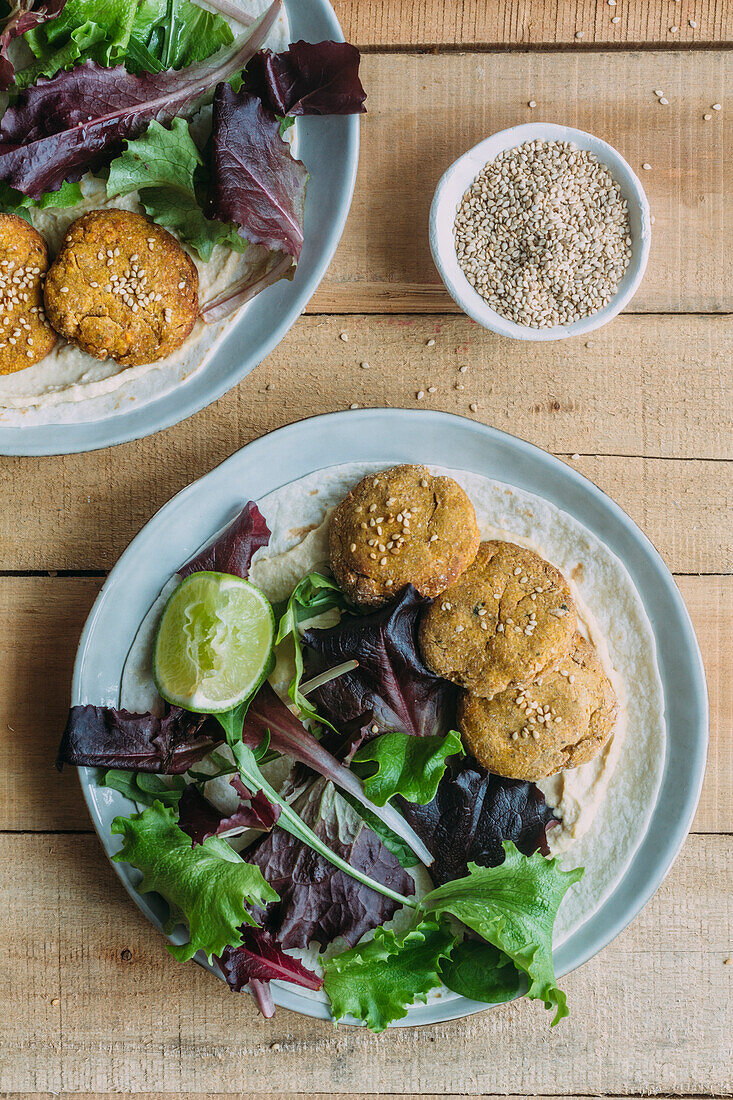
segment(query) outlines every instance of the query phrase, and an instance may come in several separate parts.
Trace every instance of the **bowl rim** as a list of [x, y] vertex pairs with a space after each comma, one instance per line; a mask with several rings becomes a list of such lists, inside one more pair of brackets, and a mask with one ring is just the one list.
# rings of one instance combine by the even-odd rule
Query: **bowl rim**
[[[608, 142], [586, 131], [554, 123], [534, 122], [513, 126], [490, 135], [458, 157], [443, 174], [436, 188], [429, 213], [429, 238], [433, 260], [448, 292], [459, 307], [473, 320], [492, 331], [516, 339], [545, 342], [586, 334], [605, 325], [622, 311], [637, 291], [646, 269], [651, 243], [651, 213], [648, 199], [638, 176], [618, 150]], [[627, 200], [632, 221], [638, 216], [639, 228], [632, 231], [632, 258], [617, 290], [608, 305], [589, 316], [567, 325], [543, 329], [535, 329], [517, 324], [493, 310], [471, 285], [458, 264], [453, 243], [452, 225], [455, 214], [456, 188], [462, 194], [484, 165], [505, 150], [535, 140], [569, 141], [594, 153], [609, 168]], [[449, 220], [450, 230], [444, 228]]]

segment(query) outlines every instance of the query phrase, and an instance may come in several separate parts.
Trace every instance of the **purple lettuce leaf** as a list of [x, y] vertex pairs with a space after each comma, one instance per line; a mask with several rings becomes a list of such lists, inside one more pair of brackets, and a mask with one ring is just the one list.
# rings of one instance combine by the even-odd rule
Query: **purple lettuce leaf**
[[59, 15], [65, 6], [67, 0], [16, 0], [11, 12], [0, 33], [0, 91], [6, 90], [14, 83], [15, 73], [14, 66], [8, 54], [8, 49], [12, 40], [37, 26]]
[[222, 814], [199, 790], [195, 784], [188, 785], [182, 793], [178, 803], [179, 819], [178, 823], [181, 829], [192, 838], [193, 845], [201, 844], [209, 837], [219, 835], [235, 828], [253, 828], [263, 830], [270, 830], [279, 818], [280, 808], [272, 805], [263, 792], [259, 790], [253, 797], [236, 776], [231, 783], [239, 795], [241, 800], [236, 810], [230, 815]]
[[334, 783], [371, 812], [408, 845], [421, 861], [428, 865], [431, 861], [430, 854], [399, 812], [388, 803], [383, 807], [378, 807], [365, 795], [362, 783], [352, 771], [342, 765], [301, 723], [277, 695], [271, 685], [266, 680], [247, 709], [243, 722], [242, 741], [252, 749], [257, 748], [268, 734], [270, 748], [309, 768]]
[[134, 76], [122, 66], [108, 68], [89, 61], [49, 78], [43, 78], [21, 94], [17, 103], [6, 111], [0, 125], [0, 179], [37, 200], [44, 192], [58, 190], [64, 181], [78, 181], [86, 171], [97, 169], [121, 151], [123, 140], [136, 136], [154, 119], [164, 124], [200, 103], [216, 85], [240, 71], [262, 43], [280, 9], [282, 0], [275, 0], [264, 16], [230, 47], [197, 64], [180, 70]]
[[177, 572], [183, 578], [200, 571], [216, 571], [235, 575], [244, 579], [248, 577], [252, 558], [257, 549], [268, 544], [271, 533], [264, 518], [255, 503], [250, 500], [236, 518], [214, 542], [199, 553]]
[[109, 707], [83, 705], [71, 707], [55, 764], [60, 771], [65, 764], [168, 774], [181, 774], [204, 757], [224, 739], [221, 727], [207, 716], [195, 714], [172, 706], [162, 718], [152, 714], [137, 714]]
[[216, 959], [230, 988], [239, 993], [249, 984], [255, 981], [266, 982], [273, 980], [288, 981], [312, 990], [319, 990], [324, 982], [321, 978], [303, 965], [299, 960], [286, 954], [270, 933], [262, 929], [243, 925], [240, 930], [244, 940], [238, 948], [227, 947], [221, 956]]
[[410, 803], [399, 797], [395, 800], [406, 818], [435, 857], [430, 873], [437, 886], [467, 875], [469, 861], [487, 867], [500, 865], [504, 859], [503, 841], [513, 841], [521, 853], [528, 856], [538, 849], [547, 854], [546, 828], [556, 820], [539, 789], [532, 783], [504, 778], [491, 774], [469, 755], [446, 771], [433, 801], [423, 806]]
[[274, 1017], [275, 1013], [275, 1005], [271, 990], [270, 982], [253, 978], [249, 983], [249, 989], [252, 997], [260, 1013], [266, 1019], [270, 1019]]
[[365, 93], [359, 77], [360, 52], [353, 46], [345, 42], [323, 41], [316, 44], [300, 40], [291, 44], [286, 51], [274, 54], [268, 49], [259, 51], [248, 64], [245, 76], [245, 88], [260, 97], [267, 106], [278, 115], [341, 115], [365, 112]]
[[[276, 828], [247, 853], [248, 861], [258, 866], [269, 883], [279, 893], [280, 901], [269, 906], [264, 916], [264, 926], [286, 948], [303, 947], [314, 941], [324, 946], [342, 935], [350, 946], [355, 944], [365, 933], [389, 920], [399, 905], [336, 868], [324, 858], [283, 830]], [[329, 847], [352, 866], [392, 889], [408, 896], [414, 893], [414, 881], [353, 808], [342, 799], [333, 784], [319, 778], [292, 804], [302, 819]]]
[[314, 658], [308, 665], [309, 676], [353, 658], [360, 662], [357, 669], [329, 682], [310, 695], [320, 714], [339, 727], [370, 715], [379, 733], [389, 730], [420, 736], [447, 733], [452, 725], [456, 694], [454, 686], [431, 673], [423, 663], [418, 650], [417, 631], [419, 616], [427, 601], [409, 584], [394, 604], [364, 616], [344, 615], [338, 625], [328, 629], [305, 631], [303, 642], [313, 650]]
[[302, 248], [305, 192], [308, 175], [304, 165], [292, 156], [289, 145], [280, 135], [280, 123], [274, 114], [264, 108], [260, 100], [246, 91], [235, 93], [228, 84], [219, 84], [214, 97], [212, 124], [212, 166], [208, 215], [227, 223], [234, 222], [240, 227], [240, 235], [248, 241], [298, 260]]

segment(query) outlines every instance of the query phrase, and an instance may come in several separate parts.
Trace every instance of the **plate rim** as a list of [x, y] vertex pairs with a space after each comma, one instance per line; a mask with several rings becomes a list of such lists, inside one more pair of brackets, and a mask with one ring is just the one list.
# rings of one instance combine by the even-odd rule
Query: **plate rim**
[[[358, 167], [360, 139], [360, 114], [335, 116], [344, 129], [344, 170], [333, 205], [334, 216], [319, 246], [312, 269], [300, 286], [297, 268], [294, 281], [288, 284], [289, 304], [279, 310], [279, 321], [251, 353], [237, 359], [237, 365], [215, 384], [210, 384], [202, 401], [187, 388], [188, 379], [179, 383], [168, 392], [137, 407], [89, 421], [24, 426], [0, 424], [0, 455], [42, 457], [91, 452], [149, 437], [174, 426], [214, 403], [236, 386], [267, 358], [295, 324], [319, 286], [338, 248], [352, 204]], [[329, 36], [336, 41], [344, 42], [343, 32], [330, 0], [298, 0], [297, 16], [301, 19], [318, 19], [327, 25]], [[224, 339], [214, 352], [214, 358], [236, 339], [235, 334], [246, 322], [248, 312], [246, 308], [223, 333]], [[295, 13], [289, 10], [293, 0], [283, 0], [291, 24]], [[297, 33], [308, 38], [308, 33], [299, 27]], [[302, 125], [310, 120], [295, 120]]]
[[[385, 435], [394, 436], [394, 421], [415, 425], [423, 452], [429, 452], [432, 444], [430, 426], [492, 442], [493, 448], [510, 448], [520, 459], [536, 463], [539, 474], [550, 472], [595, 502], [635, 544], [652, 566], [652, 582], [671, 603], [684, 631], [684, 645], [677, 642], [674, 650], [685, 658], [695, 697], [690, 699], [695, 721], [689, 723], [694, 749], [692, 764], [675, 778], [685, 789], [671, 817], [661, 798], [670, 781], [674, 746], [670, 742], [669, 685], [660, 658], [666, 648], [660, 624], [650, 615], [657, 645], [668, 725], [666, 761], [657, 799], [648, 828], [621, 880], [605, 902], [555, 950], [558, 977], [573, 971], [613, 941], [642, 910], [665, 879], [687, 838], [699, 800], [705, 772], [709, 739], [709, 711], [706, 680], [700, 649], [687, 608], [671, 573], [651, 541], [611, 497], [581, 473], [539, 447], [494, 427], [454, 414], [430, 410], [367, 408], [319, 415], [290, 423], [258, 437], [178, 492], [157, 511], [123, 551], [94, 602], [81, 635], [75, 661], [72, 688], [72, 704], [89, 694], [82, 690], [84, 663], [97, 619], [112, 590], [124, 560], [133, 557], [154, 523], [162, 522], [210, 479], [226, 476], [227, 467], [245, 461], [259, 463], [261, 451], [278, 450], [303, 434], [322, 444], [330, 429], [343, 430], [351, 443], [372, 433], [354, 430], [358, 424], [376, 429], [379, 423], [391, 425]], [[458, 1018], [494, 1007], [461, 997], [443, 1004], [414, 1005], [408, 1017], [390, 1026], [415, 1026]], [[666, 820], [662, 842], [653, 860], [653, 871], [633, 897], [620, 905], [617, 897], [638, 866], [662, 806]], [[275, 1004], [321, 1019], [332, 1019], [326, 1005], [308, 999], [289, 988], [274, 987]], [[92, 794], [98, 787], [90, 781], [95, 769], [79, 769], [79, 779], [90, 816], [105, 853], [110, 858], [117, 838], [104, 836]], [[120, 864], [112, 866], [137, 906], [160, 929], [161, 921]], [[583, 950], [570, 951], [575, 940], [605, 914], [608, 921], [606, 932], [593, 934]], [[301, 476], [347, 461], [362, 461], [361, 454], [323, 463], [306, 462]], [[628, 569], [646, 608], [647, 602], [632, 569]], [[430, 454], [420, 453], [411, 460], [433, 462]], [[300, 444], [299, 454], [319, 453]], [[575, 510], [562, 505], [573, 516]], [[465, 468], [453, 461], [454, 468]]]

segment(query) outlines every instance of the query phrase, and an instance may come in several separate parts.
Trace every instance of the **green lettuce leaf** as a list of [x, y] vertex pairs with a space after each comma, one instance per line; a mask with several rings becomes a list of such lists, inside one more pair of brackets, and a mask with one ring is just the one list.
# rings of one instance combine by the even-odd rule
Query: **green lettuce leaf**
[[557, 859], [547, 859], [537, 852], [530, 857], [523, 856], [511, 842], [504, 842], [506, 857], [501, 865], [488, 868], [469, 863], [469, 876], [439, 886], [420, 901], [419, 910], [435, 916], [451, 914], [509, 957], [518, 969], [529, 978], [528, 998], [543, 1000], [546, 1008], [556, 1007], [553, 1026], [568, 1014], [565, 995], [556, 985], [552, 954], [552, 931], [559, 905], [570, 886], [582, 877], [582, 868], [566, 872], [560, 871]]
[[17, 87], [26, 88], [42, 76], [49, 76], [88, 59], [106, 66], [124, 64], [131, 72], [158, 71], [168, 68], [179, 69], [206, 58], [233, 41], [234, 35], [226, 19], [185, 0], [75, 0], [69, 0], [57, 18], [26, 32], [24, 39], [36, 58], [35, 62], [15, 75]]
[[189, 836], [178, 827], [175, 811], [156, 800], [151, 807], [131, 817], [116, 817], [111, 824], [111, 833], [123, 835], [123, 848], [113, 857], [116, 862], [126, 862], [142, 871], [143, 878], [137, 889], [142, 893], [154, 891], [162, 895], [170, 907], [170, 919], [165, 929], [168, 934], [182, 920], [189, 925], [190, 942], [180, 946], [169, 945], [168, 949], [180, 962], [189, 959], [200, 949], [209, 957], [221, 954], [225, 947], [242, 945], [242, 936], [238, 930], [242, 924], [257, 926], [249, 911], [250, 906], [263, 906], [278, 899], [278, 895], [266, 882], [259, 868], [247, 863], [222, 839], [213, 836], [193, 848]]
[[236, 226], [205, 217], [196, 197], [196, 175], [202, 167], [202, 159], [189, 131], [188, 123], [184, 119], [174, 118], [169, 129], [153, 120], [144, 135], [127, 141], [125, 151], [111, 163], [107, 183], [107, 195], [111, 198], [139, 191], [140, 202], [153, 220], [176, 233], [180, 240], [196, 252], [203, 261], [209, 260], [215, 245], [221, 243], [236, 251], [243, 252], [247, 244], [239, 235]]
[[69, 207], [75, 205], [82, 200], [83, 196], [79, 184], [75, 183], [64, 182], [58, 191], [45, 193], [39, 200], [35, 200], [12, 187], [4, 181], [0, 181], [0, 212], [15, 214], [30, 222], [29, 209], [34, 208], [40, 209]]
[[337, 584], [332, 580], [317, 572], [312, 572], [301, 580], [281, 611], [275, 645], [281, 644], [286, 638], [291, 638], [293, 643], [296, 674], [289, 688], [289, 696], [300, 711], [302, 716], [314, 721], [322, 722], [332, 728], [329, 723], [322, 719], [300, 690], [300, 685], [304, 671], [304, 664], [299, 624], [335, 608], [342, 610], [346, 607], [346, 602]]
[[520, 992], [520, 973], [512, 961], [494, 946], [484, 942], [466, 940], [455, 946], [449, 958], [441, 963], [440, 971], [443, 984], [453, 991], [474, 1000], [495, 1004], [510, 1000]]
[[407, 801], [424, 805], [432, 801], [445, 770], [447, 758], [456, 754], [465, 755], [459, 734], [451, 730], [446, 736], [436, 735], [417, 737], [399, 732], [389, 732], [375, 738], [359, 749], [354, 755], [352, 767], [363, 780], [365, 792], [376, 805], [382, 806], [396, 794], [402, 795]]
[[399, 935], [383, 928], [377, 928], [372, 939], [324, 962], [324, 987], [331, 1001], [334, 1022], [348, 1015], [364, 1021], [371, 1030], [381, 1033], [391, 1021], [406, 1017], [408, 1007], [418, 1001], [426, 1001], [427, 994], [441, 983], [440, 972], [441, 961], [449, 956], [456, 938], [446, 927], [427, 918], [417, 926]]
[[187, 782], [183, 776], [170, 776], [168, 785], [159, 776], [152, 773], [135, 772], [117, 769], [111, 769], [106, 772], [100, 781], [100, 785], [116, 790], [137, 803], [150, 806], [158, 799], [165, 807], [176, 807]]

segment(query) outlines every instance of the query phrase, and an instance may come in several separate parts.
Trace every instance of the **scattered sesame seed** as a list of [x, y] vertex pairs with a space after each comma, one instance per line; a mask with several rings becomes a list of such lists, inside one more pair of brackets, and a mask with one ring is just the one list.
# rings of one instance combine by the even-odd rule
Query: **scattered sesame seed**
[[340, 334], [340, 339], [344, 342], [348, 342], [349, 338], [348, 332], [344, 331], [343, 330]]
[[465, 365], [461, 365], [458, 369], [460, 374], [466, 373], [467, 369], [467, 365], [463, 364]]
[[652, 167], [650, 163], [647, 162], [643, 163], [642, 168], [645, 170], [651, 170]]
[[178, 284], [178, 289], [184, 289], [186, 285], [185, 281], [181, 280]]
[[536, 101], [532, 100], [531, 99], [528, 103], [528, 107], [531, 108], [535, 108], [536, 106]]
[[703, 119], [706, 121], [710, 121], [713, 117], [711, 113], [707, 113], [703, 115]]
[[658, 89], [654, 91], [654, 95], [658, 97], [662, 97], [664, 95], [664, 91]]
[[678, 25], [674, 25], [669, 28], [670, 33], [676, 33], [679, 29]]
[[427, 340], [426, 345], [427, 347], [431, 347], [435, 346], [436, 341], [432, 338], [431, 338]]
[[363, 369], [369, 369], [370, 365], [367, 361], [362, 361], [359, 366]]
[[615, 7], [616, 5], [617, 0], [607, 0], [608, 6]]
[[435, 386], [429, 386], [427, 392], [431, 394], [437, 392], [437, 387]]
[[353, 403], [349, 405], [350, 410], [355, 410], [359, 408], [359, 407], [358, 403]]
[[476, 413], [478, 410], [478, 405], [474, 402], [472, 402], [469, 406], [470, 411]]
[[430, 536], [429, 541], [431, 543], [438, 540], [438, 535], [434, 533]]
[[669, 100], [665, 97], [660, 97], [659, 100], [660, 105], [667, 105], [669, 104]]
[[69, 293], [69, 288], [66, 286], [62, 286], [60, 289], [60, 293], [65, 294]]
[[423, 400], [424, 396], [425, 396], [424, 391], [421, 390], [416, 393], [416, 399], [419, 401]]
[[716, 103], [712, 105], [712, 109], [715, 111], [719, 111], [722, 109], [722, 105], [720, 103]]
[[691, 19], [689, 19], [689, 25], [692, 29], [696, 29], [698, 24], [695, 20]]
[[611, 24], [616, 24], [620, 23], [622, 17], [618, 16], [614, 16], [611, 20]]
[[575, 38], [577, 39], [582, 39], [584, 35], [584, 31], [580, 30], [575, 32]]
[[351, 543], [350, 546], [350, 550], [352, 553], [355, 552], [357, 548], [356, 543]]

